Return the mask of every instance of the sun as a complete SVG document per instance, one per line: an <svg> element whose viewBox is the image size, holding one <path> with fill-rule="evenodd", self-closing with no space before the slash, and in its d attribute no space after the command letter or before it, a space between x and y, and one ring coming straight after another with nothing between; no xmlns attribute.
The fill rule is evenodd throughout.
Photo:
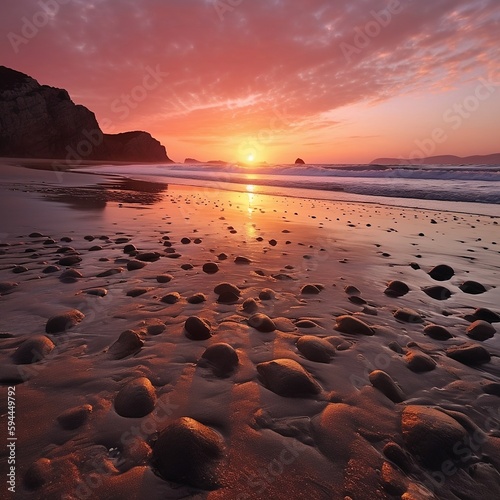
<svg viewBox="0 0 500 500"><path fill-rule="evenodd" d="M255 155L252 153L251 153L247 155L247 161L249 162L253 162L255 159Z"/></svg>

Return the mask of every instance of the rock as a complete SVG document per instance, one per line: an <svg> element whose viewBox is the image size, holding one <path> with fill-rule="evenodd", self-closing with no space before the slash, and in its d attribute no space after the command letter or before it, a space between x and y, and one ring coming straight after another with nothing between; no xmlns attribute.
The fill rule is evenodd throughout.
<svg viewBox="0 0 500 500"><path fill-rule="evenodd" d="M205 263L202 268L203 272L207 273L208 274L214 274L218 272L219 271L219 267L216 263L212 262L207 262L209 263Z"/></svg>
<svg viewBox="0 0 500 500"><path fill-rule="evenodd" d="M99 277L109 277L120 273L124 271L124 269L122 268L112 268L114 269L109 269L100 273L95 276Z"/></svg>
<svg viewBox="0 0 500 500"><path fill-rule="evenodd" d="M411 309L407 308L401 308L393 313L395 318L401 321L412 323L422 323L423 319L419 313Z"/></svg>
<svg viewBox="0 0 500 500"><path fill-rule="evenodd" d="M148 320L148 325L147 323L146 329L147 333L154 336L158 335L164 332L166 328L166 326L161 320L157 320L151 319L153 320Z"/></svg>
<svg viewBox="0 0 500 500"><path fill-rule="evenodd" d="M487 290L482 284L475 281L466 281L459 285L460 290L465 293L469 294L478 295L486 292Z"/></svg>
<svg viewBox="0 0 500 500"><path fill-rule="evenodd" d="M126 244L123 250L123 251L125 254L129 254L129 255L134 253L137 252L137 249L135 245L131 244Z"/></svg>
<svg viewBox="0 0 500 500"><path fill-rule="evenodd" d="M431 278L437 281L445 281L450 279L455 275L453 268L444 264L436 266L428 273Z"/></svg>
<svg viewBox="0 0 500 500"><path fill-rule="evenodd" d="M243 310L248 313L253 313L258 309L258 305L254 298L246 298L242 305Z"/></svg>
<svg viewBox="0 0 500 500"><path fill-rule="evenodd" d="M274 290L267 288L265 288L259 292L259 299L263 301L267 301L272 300L275 298L275 294Z"/></svg>
<svg viewBox="0 0 500 500"><path fill-rule="evenodd" d="M386 461L382 465L380 473L381 482L385 491L390 494L401 498L401 494L402 495L407 492L409 481L407 477L397 468L392 465L391 463Z"/></svg>
<svg viewBox="0 0 500 500"><path fill-rule="evenodd" d="M100 245L95 245L91 247L87 250L92 251L99 251L103 250L103 247Z"/></svg>
<svg viewBox="0 0 500 500"><path fill-rule="evenodd" d="M127 330L122 332L116 342L111 345L107 353L109 357L116 360L121 359L139 352L144 344L144 342L136 332L132 330Z"/></svg>
<svg viewBox="0 0 500 500"><path fill-rule="evenodd" d="M391 297L400 297L406 295L410 290L407 284L401 281L394 280L389 282L386 289L384 291L385 294Z"/></svg>
<svg viewBox="0 0 500 500"><path fill-rule="evenodd" d="M303 295L310 294L310 295L319 294L321 290L316 286L311 284L306 284L301 288L301 292L299 292Z"/></svg>
<svg viewBox="0 0 500 500"><path fill-rule="evenodd" d="M78 428L82 426L87 420L89 416L92 412L93 408L90 404L85 404L80 406L68 409L58 416L57 419L58 422L61 427L66 430L73 430Z"/></svg>
<svg viewBox="0 0 500 500"><path fill-rule="evenodd" d="M154 262L160 259L161 255L160 253L156 252L147 252L143 253L139 253L134 257L138 260L142 262Z"/></svg>
<svg viewBox="0 0 500 500"><path fill-rule="evenodd" d="M51 480L52 476L52 465L50 460L46 458L40 458L33 463L27 470L23 480L24 485L27 489L31 490L35 490L43 486L46 482Z"/></svg>
<svg viewBox="0 0 500 500"><path fill-rule="evenodd" d="M161 302L168 304L174 304L180 301L181 299L181 295L177 292L172 292L167 294L161 298Z"/></svg>
<svg viewBox="0 0 500 500"><path fill-rule="evenodd" d="M357 334L366 335L370 336L374 334L373 330L365 323L361 320L353 316L348 315L344 315L336 318L336 329L341 332L349 334Z"/></svg>
<svg viewBox="0 0 500 500"><path fill-rule="evenodd" d="M126 292L126 296L133 297L137 297L142 295L148 292L151 289L139 287L138 288L134 288Z"/></svg>
<svg viewBox="0 0 500 500"><path fill-rule="evenodd" d="M304 165L305 163L303 159L299 158L298 157L295 161L295 164L298 165Z"/></svg>
<svg viewBox="0 0 500 500"><path fill-rule="evenodd" d="M167 274L157 275L156 279L158 283L166 283L170 282L173 278L173 276L169 274Z"/></svg>
<svg viewBox="0 0 500 500"><path fill-rule="evenodd" d="M489 323L485 321L481 320L477 320L467 327L466 331L466 335L470 338L475 340L484 341L493 337L496 333L496 329Z"/></svg>
<svg viewBox="0 0 500 500"><path fill-rule="evenodd" d="M81 272L75 269L68 269L64 271L63 271L59 277L59 280L63 283L74 283L78 281L79 279L83 278L83 276Z"/></svg>
<svg viewBox="0 0 500 500"><path fill-rule="evenodd" d="M189 417L181 417L160 430L157 440L153 447L152 464L160 476L166 480L188 485L195 488L209 490L217 488L219 484L217 477L218 473L218 462L223 457L224 449L224 441L216 431Z"/></svg>
<svg viewBox="0 0 500 500"><path fill-rule="evenodd" d="M442 286L433 286L429 287L425 287L422 289L425 294L436 300L446 300L451 297L451 291L446 288Z"/></svg>
<svg viewBox="0 0 500 500"><path fill-rule="evenodd" d="M72 266L81 262L82 258L76 255L69 255L71 256L64 257L60 259L59 258L58 264L62 266Z"/></svg>
<svg viewBox="0 0 500 500"><path fill-rule="evenodd" d="M191 304L199 304L204 302L208 299L207 298L203 293L196 293L191 296L187 298L187 302Z"/></svg>
<svg viewBox="0 0 500 500"><path fill-rule="evenodd" d="M296 343L297 348L304 357L311 361L323 363L329 363L331 359L335 354L335 350L334 346L324 339L308 335L306 335L299 338Z"/></svg>
<svg viewBox="0 0 500 500"><path fill-rule="evenodd" d="M37 362L46 357L55 347L54 343L47 337L43 335L36 335L24 341L17 349L12 356L13 360L16 364L29 364Z"/></svg>
<svg viewBox="0 0 500 500"><path fill-rule="evenodd" d="M47 321L45 329L46 333L58 333L63 332L75 326L82 321L85 316L83 313L75 309L71 309L61 314L53 316Z"/></svg>
<svg viewBox="0 0 500 500"><path fill-rule="evenodd" d="M405 356L405 360L409 369L417 373L427 372L432 370L436 368L436 363L431 357L424 353L416 351L409 351Z"/></svg>
<svg viewBox="0 0 500 500"><path fill-rule="evenodd" d="M61 269L58 266L54 265L47 265L42 271L42 273L47 274L57 272Z"/></svg>
<svg viewBox="0 0 500 500"><path fill-rule="evenodd" d="M403 471L407 473L411 472L412 468L411 459L403 449L396 443L391 441L386 444L383 449L383 454Z"/></svg>
<svg viewBox="0 0 500 500"><path fill-rule="evenodd" d="M13 292L14 290L18 285L18 283L14 282L0 282L0 295L6 295Z"/></svg>
<svg viewBox="0 0 500 500"><path fill-rule="evenodd" d="M405 400L406 397L401 389L392 378L389 374L381 370L373 370L369 375L369 380L372 385L381 392L392 401L395 403L399 403Z"/></svg>
<svg viewBox="0 0 500 500"><path fill-rule="evenodd" d="M85 291L86 294L102 297L106 296L108 292L107 289L103 288L92 288L94 289L89 289Z"/></svg>
<svg viewBox="0 0 500 500"><path fill-rule="evenodd" d="M12 270L13 273L16 274L20 274L28 271L29 270L26 266L20 265L16 265Z"/></svg>
<svg viewBox="0 0 500 500"><path fill-rule="evenodd" d="M140 377L129 382L123 387L119 391L114 400L114 407L117 414L123 417L132 418L140 418L152 412L155 406L157 399L155 390L148 378Z"/></svg>
<svg viewBox="0 0 500 500"><path fill-rule="evenodd" d="M344 291L347 295L352 296L359 296L361 295L361 291L356 287L352 285L347 285L346 287L345 285Z"/></svg>
<svg viewBox="0 0 500 500"><path fill-rule="evenodd" d="M206 349L202 356L202 358L212 369L217 376L224 377L231 373L238 366L239 362L238 354L233 347L226 343L218 343L210 346Z"/></svg>
<svg viewBox="0 0 500 500"><path fill-rule="evenodd" d="M486 363L491 360L491 355L483 346L476 344L468 344L459 346L452 347L445 352L447 356L457 361L467 365L474 366Z"/></svg>
<svg viewBox="0 0 500 500"><path fill-rule="evenodd" d="M237 302L241 294L239 288L229 283L220 283L214 288L214 292L219 295L218 302L223 303L232 303Z"/></svg>
<svg viewBox="0 0 500 500"><path fill-rule="evenodd" d="M257 364L257 370L261 377L266 388L279 395L286 397L300 397L311 396L321 393L321 387L313 378L300 364L293 360L289 359L277 359L267 362Z"/></svg>
<svg viewBox="0 0 500 500"><path fill-rule="evenodd" d="M249 258L241 256L237 256L234 260L235 263L238 264L249 264L252 262Z"/></svg>
<svg viewBox="0 0 500 500"><path fill-rule="evenodd" d="M75 105L71 100L66 90L39 85L37 81L27 75L0 65L0 144L0 156L16 157L83 160L101 160L130 161L134 162L149 161L170 162L162 145L145 132L130 132L119 134L103 134L97 122L94 114L82 105Z"/></svg>
<svg viewBox="0 0 500 500"><path fill-rule="evenodd" d="M298 328L315 328L319 326L318 324L311 320L307 319L300 319L302 320L298 320L295 324Z"/></svg>
<svg viewBox="0 0 500 500"><path fill-rule="evenodd" d="M478 308L474 311L473 316L477 319L486 321L490 323L500 322L500 315L495 312L490 310L486 308Z"/></svg>
<svg viewBox="0 0 500 500"><path fill-rule="evenodd" d="M487 394L498 396L500 396L500 382L487 382L489 383L485 383L482 387L483 391Z"/></svg>
<svg viewBox="0 0 500 500"><path fill-rule="evenodd" d="M456 458L455 451L457 443L465 443L468 436L466 431L455 419L436 409L423 406L410 405L403 409L401 417L401 425L404 443L406 447L419 462L433 470L438 470L446 460Z"/></svg>
<svg viewBox="0 0 500 500"><path fill-rule="evenodd" d="M185 263L185 264L180 265L181 269L188 271L186 270L190 270L194 268L194 266L193 265L189 263Z"/></svg>
<svg viewBox="0 0 500 500"><path fill-rule="evenodd" d="M248 324L253 328L261 332L268 333L272 332L276 330L276 326L274 322L266 315L262 313L254 313L248 320Z"/></svg>
<svg viewBox="0 0 500 500"><path fill-rule="evenodd" d="M131 261L127 262L127 270L130 271L138 270L143 268L147 265L146 262L141 261L137 260L129 260Z"/></svg>
<svg viewBox="0 0 500 500"><path fill-rule="evenodd" d="M211 325L207 320L200 318L196 316L190 316L185 322L184 328L186 337L192 340L206 340L212 336Z"/></svg>
<svg viewBox="0 0 500 500"><path fill-rule="evenodd" d="M432 338L432 339L444 341L454 337L446 328L438 325L430 324L424 328L424 334Z"/></svg>
<svg viewBox="0 0 500 500"><path fill-rule="evenodd" d="M180 254L176 252L172 253L168 253L167 252L166 257L172 259L177 259L181 257L181 254Z"/></svg>

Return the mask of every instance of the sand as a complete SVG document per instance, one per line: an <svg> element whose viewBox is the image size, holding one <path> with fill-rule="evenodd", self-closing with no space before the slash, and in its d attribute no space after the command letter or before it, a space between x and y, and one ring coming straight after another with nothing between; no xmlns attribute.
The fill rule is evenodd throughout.
<svg viewBox="0 0 500 500"><path fill-rule="evenodd" d="M57 172L2 166L0 186L0 364L2 437L7 427L7 388L15 386L15 498L112 499L116 498L297 499L471 498L497 499L500 492L500 303L499 217L261 195L251 186L243 193L67 172ZM8 470L9 449L2 445L2 470Z"/></svg>

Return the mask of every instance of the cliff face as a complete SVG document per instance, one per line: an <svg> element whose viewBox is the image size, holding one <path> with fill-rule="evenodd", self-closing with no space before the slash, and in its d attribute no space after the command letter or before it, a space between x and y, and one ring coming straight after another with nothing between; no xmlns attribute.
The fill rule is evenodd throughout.
<svg viewBox="0 0 500 500"><path fill-rule="evenodd" d="M0 66L0 156L11 157L65 159L74 161L91 160L124 161L136 162L141 161L170 161L163 146L146 132L129 132L121 134L103 134L93 113L83 106L74 104L65 90L39 85L37 81L22 73Z"/></svg>

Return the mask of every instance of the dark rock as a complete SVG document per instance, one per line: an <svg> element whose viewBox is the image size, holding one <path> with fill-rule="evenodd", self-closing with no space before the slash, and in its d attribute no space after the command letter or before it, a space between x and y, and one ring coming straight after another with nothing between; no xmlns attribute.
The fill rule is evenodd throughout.
<svg viewBox="0 0 500 500"><path fill-rule="evenodd" d="M135 245L131 244L126 244L123 250L123 252L126 254L132 254L138 251Z"/></svg>
<svg viewBox="0 0 500 500"><path fill-rule="evenodd" d="M335 354L335 350L334 346L324 339L312 336L306 335L299 338L296 343L297 348L305 358L311 361L323 363L329 363L331 359Z"/></svg>
<svg viewBox="0 0 500 500"><path fill-rule="evenodd" d="M484 341L493 337L496 333L496 329L489 323L485 321L481 320L477 320L467 327L466 331L466 335L470 338L475 340Z"/></svg>
<svg viewBox="0 0 500 500"><path fill-rule="evenodd" d="M254 313L248 320L248 324L253 328L261 332L268 333L272 332L272 331L276 330L276 326L274 322L266 315L261 313Z"/></svg>
<svg viewBox="0 0 500 500"><path fill-rule="evenodd" d="M189 263L185 263L185 264L180 265L181 269L188 271L186 270L189 270L193 269L194 266L193 265Z"/></svg>
<svg viewBox="0 0 500 500"><path fill-rule="evenodd" d="M352 303L358 305L366 305L367 303L367 301L361 297L353 295L352 295L348 297L348 300Z"/></svg>
<svg viewBox="0 0 500 500"><path fill-rule="evenodd" d="M359 296L361 295L361 291L356 287L352 285L347 285L346 287L345 285L344 291L347 295L352 296Z"/></svg>
<svg viewBox="0 0 500 500"><path fill-rule="evenodd" d="M122 332L116 342L111 345L107 353L110 358L118 360L137 353L139 352L144 344L144 342L136 332L132 330L127 330Z"/></svg>
<svg viewBox="0 0 500 500"><path fill-rule="evenodd" d="M16 274L20 274L28 271L29 270L26 266L20 265L16 265L12 270L13 273Z"/></svg>
<svg viewBox="0 0 500 500"><path fill-rule="evenodd" d="M161 300L163 303L170 304L174 304L180 301L181 297L179 293L177 292L171 292L162 297Z"/></svg>
<svg viewBox="0 0 500 500"><path fill-rule="evenodd" d="M183 237L181 240L181 243L184 244L189 244L191 243L191 239L187 237Z"/></svg>
<svg viewBox="0 0 500 500"><path fill-rule="evenodd" d="M166 480L188 485L197 489L211 490L219 487L218 474L218 463L224 452L224 441L216 431L189 417L181 417L160 430L157 440L153 447L152 464L160 476Z"/></svg>
<svg viewBox="0 0 500 500"><path fill-rule="evenodd" d="M72 266L82 261L82 258L76 255L69 255L71 256L64 257L60 259L59 258L58 264L62 266Z"/></svg>
<svg viewBox="0 0 500 500"><path fill-rule="evenodd" d="M30 490L35 490L39 488L51 480L52 474L52 465L50 460L46 458L40 458L33 463L27 470L23 479L24 486Z"/></svg>
<svg viewBox="0 0 500 500"><path fill-rule="evenodd" d="M295 164L298 165L298 164L303 165L305 164L304 160L300 158L298 158L295 160Z"/></svg>
<svg viewBox="0 0 500 500"><path fill-rule="evenodd" d="M383 454L403 471L409 473L412 469L411 459L403 449L396 443L391 441L386 444L383 449Z"/></svg>
<svg viewBox="0 0 500 500"><path fill-rule="evenodd" d="M393 314L396 319L409 323L422 323L423 319L421 315L417 312L411 309L407 308L400 308Z"/></svg>
<svg viewBox="0 0 500 500"><path fill-rule="evenodd" d="M196 293L191 296L187 298L187 302L191 304L199 304L204 302L208 299L207 298L204 293Z"/></svg>
<svg viewBox="0 0 500 500"><path fill-rule="evenodd" d="M319 294L321 290L316 286L311 284L306 284L301 288L301 292L300 293L304 295L312 295Z"/></svg>
<svg viewBox="0 0 500 500"><path fill-rule="evenodd" d="M254 298L246 298L242 305L243 310L248 313L252 313L256 311L258 309L258 305Z"/></svg>
<svg viewBox="0 0 500 500"><path fill-rule="evenodd" d="M13 292L18 285L18 283L14 282L0 282L0 295L6 295Z"/></svg>
<svg viewBox="0 0 500 500"><path fill-rule="evenodd" d="M32 238L41 238L46 237L39 232L33 232L29 234L29 237Z"/></svg>
<svg viewBox="0 0 500 500"><path fill-rule="evenodd" d="M26 340L19 346L12 356L14 363L19 364L29 364L37 362L46 357L55 347L54 343L47 337L43 335L37 335Z"/></svg>
<svg viewBox="0 0 500 500"><path fill-rule="evenodd" d="M124 271L124 269L122 268L112 268L114 269L109 269L98 274L97 273L97 277L109 277L120 273Z"/></svg>
<svg viewBox="0 0 500 500"><path fill-rule="evenodd" d="M391 297L400 297L406 295L410 290L407 284L401 281L395 280L388 283L387 287L384 292L387 295Z"/></svg>
<svg viewBox="0 0 500 500"><path fill-rule="evenodd" d="M217 256L218 260L222 261L227 260L228 257L227 254L223 253L221 253Z"/></svg>
<svg viewBox="0 0 500 500"><path fill-rule="evenodd" d="M422 289L425 294L436 300L446 300L451 297L451 291L446 288L442 286L433 286L429 287L426 287Z"/></svg>
<svg viewBox="0 0 500 500"><path fill-rule="evenodd" d="M419 373L431 371L436 368L436 363L431 357L424 353L416 351L411 351L406 354L405 358L408 368L414 372Z"/></svg>
<svg viewBox="0 0 500 500"><path fill-rule="evenodd" d="M140 288L135 288L130 290L126 292L126 296L133 297L137 297L142 295L148 292L149 290L150 289L146 288L138 287Z"/></svg>
<svg viewBox="0 0 500 500"><path fill-rule="evenodd" d="M476 319L481 320L488 321L486 322L493 323L500 322L500 315L495 312L490 310L486 308L478 308L474 311L473 315Z"/></svg>
<svg viewBox="0 0 500 500"><path fill-rule="evenodd" d="M300 319L302 320L298 320L295 324L298 328L314 328L318 327L318 324L311 320L305 319Z"/></svg>
<svg viewBox="0 0 500 500"><path fill-rule="evenodd" d="M63 271L59 277L59 280L63 283L74 283L78 281L79 279L83 278L83 276L81 272L75 269L68 269L65 271Z"/></svg>
<svg viewBox="0 0 500 500"><path fill-rule="evenodd" d="M78 428L82 426L87 420L89 416L92 412L93 408L90 404L85 404L80 406L68 409L58 416L57 419L58 422L61 427L66 430L73 430Z"/></svg>
<svg viewBox="0 0 500 500"><path fill-rule="evenodd" d="M177 259L181 257L181 254L180 254L176 252L172 253L168 253L167 252L166 257L172 259Z"/></svg>
<svg viewBox="0 0 500 500"><path fill-rule="evenodd" d="M272 300L275 298L275 292L271 289L267 288L262 290L259 292L259 299L263 301L267 301Z"/></svg>
<svg viewBox="0 0 500 500"><path fill-rule="evenodd" d="M173 278L173 276L168 274L164 274L162 275L158 275L156 278L156 279L158 283L166 283L170 282Z"/></svg>
<svg viewBox="0 0 500 500"><path fill-rule="evenodd" d="M61 314L53 316L47 321L45 329L46 333L58 333L63 332L73 327L82 321L85 316L83 313L75 309L71 309Z"/></svg>
<svg viewBox="0 0 500 500"><path fill-rule="evenodd" d="M412 269L417 270L421 269L419 264L414 262L412 262L411 264L410 262L410 267L412 267Z"/></svg>
<svg viewBox="0 0 500 500"><path fill-rule="evenodd" d="M196 316L191 316L186 320L184 325L186 337L192 340L206 340L212 336L211 325L207 320L200 318Z"/></svg>
<svg viewBox="0 0 500 500"><path fill-rule="evenodd" d="M361 320L355 317L348 315L344 315L336 318L336 329L341 332L349 334L357 334L366 335L370 336L375 334L371 327Z"/></svg>
<svg viewBox="0 0 500 500"><path fill-rule="evenodd" d="M311 375L296 361L289 359L277 359L267 362L261 363L257 365L257 370L263 380L265 387L277 394L286 397L301 397L317 395L321 392L321 388Z"/></svg>
<svg viewBox="0 0 500 500"><path fill-rule="evenodd" d="M424 327L424 334L436 340L444 341L454 337L447 329L443 327L438 325L431 324Z"/></svg>
<svg viewBox="0 0 500 500"><path fill-rule="evenodd" d="M468 344L464 345L453 347L446 351L447 356L457 361L467 365L474 366L486 363L491 360L491 355L483 346L476 344Z"/></svg>
<svg viewBox="0 0 500 500"><path fill-rule="evenodd" d="M465 293L474 295L478 295L486 292L487 290L482 284L475 281L466 281L460 285L459 286L460 290Z"/></svg>
<svg viewBox="0 0 500 500"><path fill-rule="evenodd" d="M375 370L370 373L369 376L370 383L392 401L395 403L399 403L405 400L406 398L402 390L396 383L389 374L381 370Z"/></svg>
<svg viewBox="0 0 500 500"><path fill-rule="evenodd" d="M91 289L85 290L85 293L91 295L102 297L106 296L108 292L107 289L103 288L95 288Z"/></svg>
<svg viewBox="0 0 500 500"><path fill-rule="evenodd" d="M212 262L208 262L210 263L205 263L202 268L203 272L207 273L208 274L214 274L218 272L219 270L219 268L217 264Z"/></svg>
<svg viewBox="0 0 500 500"><path fill-rule="evenodd" d="M48 274L56 272L57 272L61 269L58 266L54 265L50 265L46 267L41 271L45 274Z"/></svg>
<svg viewBox="0 0 500 500"><path fill-rule="evenodd" d="M90 246L89 251L99 251L103 250L103 247L100 245L95 245L91 247Z"/></svg>
<svg viewBox="0 0 500 500"><path fill-rule="evenodd" d="M230 304L238 301L241 294L239 288L229 283L221 283L214 288L214 292L219 295L218 300L219 303L226 303Z"/></svg>
<svg viewBox="0 0 500 500"><path fill-rule="evenodd" d="M146 262L137 260L129 260L131 261L127 262L127 270L130 271L138 270L143 268L147 265Z"/></svg>
<svg viewBox="0 0 500 500"><path fill-rule="evenodd" d="M438 470L446 460L457 458L455 453L456 443L465 443L468 436L466 431L456 420L439 410L433 408L411 405L403 409L401 420L403 439L406 447L421 464L434 470Z"/></svg>
<svg viewBox="0 0 500 500"><path fill-rule="evenodd" d="M139 253L134 257L138 260L142 262L154 262L160 259L161 255L160 253L156 252L147 252L143 253Z"/></svg>
<svg viewBox="0 0 500 500"><path fill-rule="evenodd" d="M233 347L226 343L218 343L212 345L206 349L202 356L202 358L212 369L214 373L218 376L224 377L231 373L238 366L239 362L238 354Z"/></svg>
<svg viewBox="0 0 500 500"><path fill-rule="evenodd" d="M500 382L489 382L485 384L484 384L482 388L485 393L491 395L500 396Z"/></svg>
<svg viewBox="0 0 500 500"><path fill-rule="evenodd" d="M437 281L445 281L450 279L455 275L453 268L447 265L444 264L436 266L428 273L431 278Z"/></svg>
<svg viewBox="0 0 500 500"><path fill-rule="evenodd" d="M234 261L237 264L249 264L252 262L249 258L241 256L237 256Z"/></svg>
<svg viewBox="0 0 500 500"><path fill-rule="evenodd" d="M139 418L147 415L152 412L155 406L157 399L155 390L148 378L140 377L129 382L123 387L119 391L114 400L114 407L117 414L123 417L132 418Z"/></svg>

